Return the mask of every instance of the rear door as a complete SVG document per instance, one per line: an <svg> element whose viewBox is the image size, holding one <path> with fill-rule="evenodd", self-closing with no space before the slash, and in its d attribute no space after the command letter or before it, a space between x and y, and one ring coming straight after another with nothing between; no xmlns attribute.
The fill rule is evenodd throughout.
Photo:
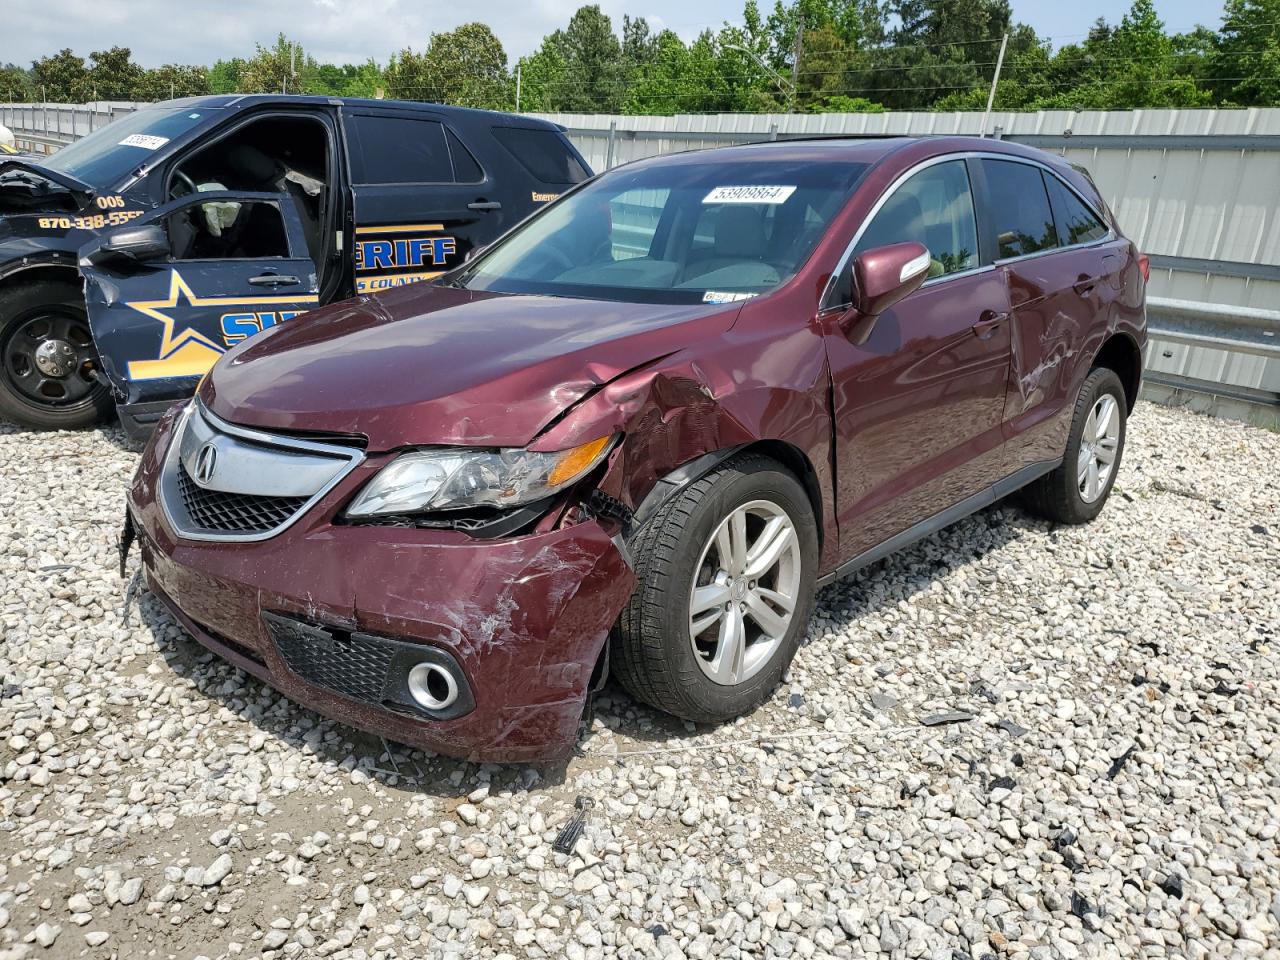
<svg viewBox="0 0 1280 960"><path fill-rule="evenodd" d="M91 263L87 259L114 231L99 236L80 251L89 321L105 374L128 404L176 399L189 395L200 377L228 348L266 328L294 317L319 303L315 265L307 254L304 232L292 201L283 194L208 192L185 196L131 222L128 228L151 223L162 224L169 238L170 257L142 263L119 259Z"/></svg>
<svg viewBox="0 0 1280 960"><path fill-rule="evenodd" d="M442 118L419 110L344 106L342 116L351 181L355 288L357 293L375 292L433 277L462 263L474 249L489 242L503 230L508 217L491 171L484 170L460 137Z"/></svg>
<svg viewBox="0 0 1280 960"><path fill-rule="evenodd" d="M1005 411L1008 435L1009 472L1062 457L1080 380L1087 367L1084 359L1094 354L1107 331L1103 318L1119 292L1119 271L1124 261L1116 245L1118 239L1082 197L1049 170L1037 164L1006 159L984 159L979 162L985 189L984 216L1008 290L1012 317L1012 364Z"/></svg>

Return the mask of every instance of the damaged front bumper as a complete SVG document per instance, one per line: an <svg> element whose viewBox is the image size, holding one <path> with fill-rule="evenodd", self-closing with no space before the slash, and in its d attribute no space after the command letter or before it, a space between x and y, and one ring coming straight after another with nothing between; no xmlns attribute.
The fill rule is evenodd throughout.
<svg viewBox="0 0 1280 960"><path fill-rule="evenodd" d="M331 520L369 474L357 469L290 528L268 539L250 543L201 542L177 536L156 496L175 417L163 418L142 460L129 494L129 508L148 585L190 634L208 648L302 704L336 720L397 741L456 757L498 762L559 760L572 753L594 668L610 629L634 587L634 574L607 521L585 520L549 531L480 541L460 531L333 524ZM458 694L443 711L427 709L410 692L410 674L418 662L434 664L457 680Z"/></svg>

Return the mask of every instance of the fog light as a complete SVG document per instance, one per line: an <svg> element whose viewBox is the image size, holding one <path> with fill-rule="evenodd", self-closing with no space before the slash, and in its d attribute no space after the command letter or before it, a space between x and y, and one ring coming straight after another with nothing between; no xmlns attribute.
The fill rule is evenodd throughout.
<svg viewBox="0 0 1280 960"><path fill-rule="evenodd" d="M439 664L422 662L415 665L409 672L407 678L407 688L414 701L424 709L432 711L440 711L448 708L457 700L459 691L456 680L448 670Z"/></svg>

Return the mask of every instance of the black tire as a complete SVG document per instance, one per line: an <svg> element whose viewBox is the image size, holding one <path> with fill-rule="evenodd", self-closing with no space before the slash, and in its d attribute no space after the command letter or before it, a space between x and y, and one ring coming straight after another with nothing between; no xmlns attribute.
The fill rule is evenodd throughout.
<svg viewBox="0 0 1280 960"><path fill-rule="evenodd" d="M1075 406L1072 423L1062 464L1053 471L1038 479L1023 490L1023 502L1031 512L1051 521L1072 525L1086 523L1094 519L1105 505L1120 469L1126 436L1127 420L1127 401L1122 383L1114 371L1100 367L1093 370L1082 384ZM1084 428L1092 409L1104 395L1110 395L1115 402L1119 429L1118 443L1112 468L1098 496L1091 502L1082 497L1078 481L1078 461Z"/></svg>
<svg viewBox="0 0 1280 960"><path fill-rule="evenodd" d="M44 281L15 284L0 290L0 417L25 427L39 429L79 429L105 421L115 412L109 389L91 378L90 369L98 360L91 339L80 285L65 281ZM70 351L66 361L72 367L65 376L45 378L43 391L37 384L38 371L32 374L31 346L55 337L52 327L41 327L45 321L58 324Z"/></svg>
<svg viewBox="0 0 1280 960"><path fill-rule="evenodd" d="M636 567L637 586L619 621L619 639L611 662L614 675L635 698L677 717L700 722L722 722L750 711L765 701L784 676L812 615L818 559L818 533L810 502L802 485L776 461L756 454L738 456L669 499L634 535L630 544ZM765 500L785 512L794 527L800 558L799 585L790 624L774 650L753 675L731 686L711 681L699 665L689 633L689 597L704 547L723 520L739 506Z"/></svg>

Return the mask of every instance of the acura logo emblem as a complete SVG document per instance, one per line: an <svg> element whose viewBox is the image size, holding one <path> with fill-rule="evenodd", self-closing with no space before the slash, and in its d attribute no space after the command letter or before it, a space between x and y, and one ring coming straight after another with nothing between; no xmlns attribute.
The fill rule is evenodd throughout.
<svg viewBox="0 0 1280 960"><path fill-rule="evenodd" d="M214 476L217 462L217 449L213 442L206 442L199 450L196 458L194 478L202 486L207 486Z"/></svg>

